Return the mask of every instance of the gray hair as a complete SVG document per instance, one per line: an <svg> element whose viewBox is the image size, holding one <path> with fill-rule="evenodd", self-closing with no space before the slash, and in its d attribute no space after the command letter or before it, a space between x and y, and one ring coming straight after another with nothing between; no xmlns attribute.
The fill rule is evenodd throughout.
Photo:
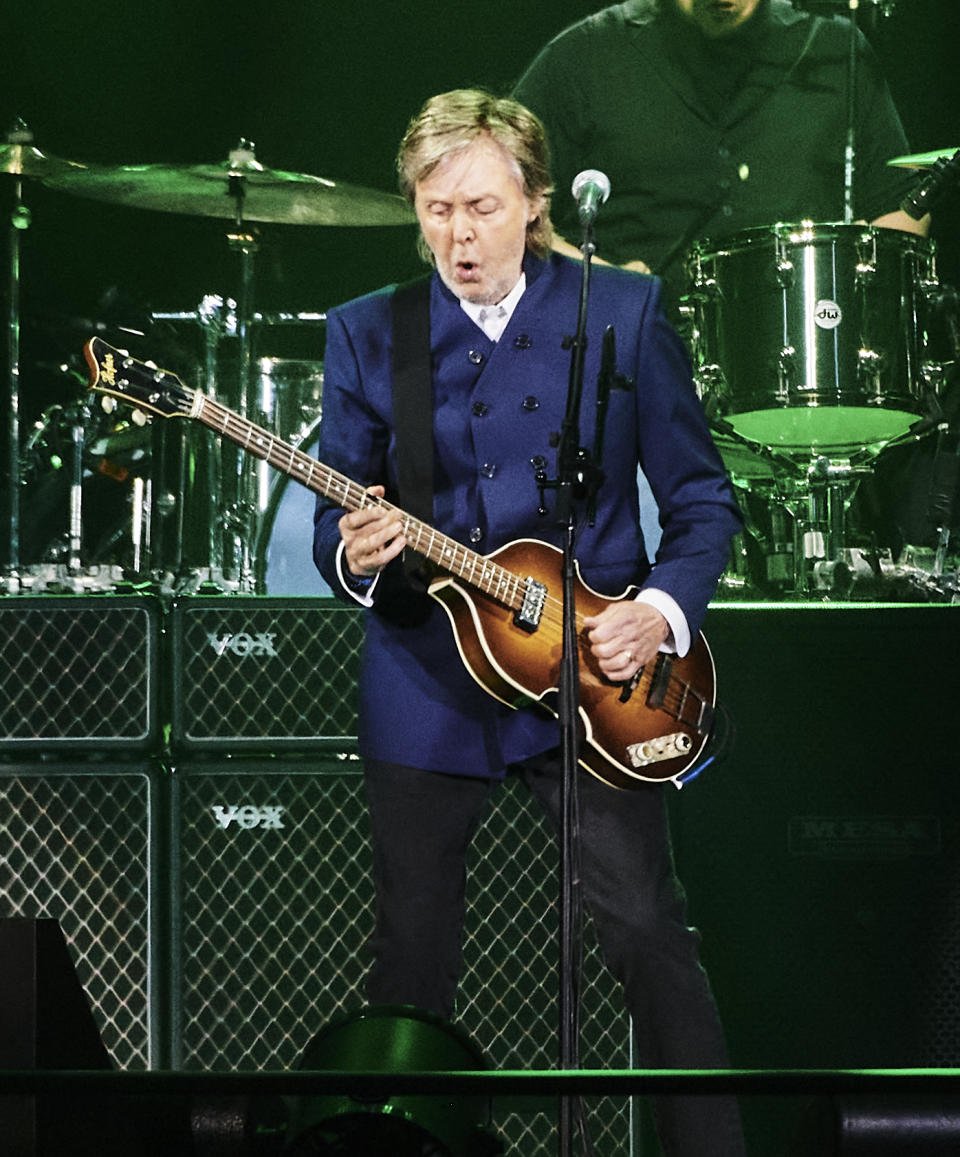
<svg viewBox="0 0 960 1157"><path fill-rule="evenodd" d="M522 104L510 98L499 98L481 90L458 89L431 97L411 121L401 142L396 161L401 194L413 205L417 183L425 178L446 158L467 149L482 136L489 137L502 148L513 165L525 196L532 201L543 197L542 211L527 227L527 248L542 258L550 251L553 234L549 213L549 199L552 189L549 167L549 152L544 127L538 118ZM420 254L432 263L432 256L421 236L419 243Z"/></svg>

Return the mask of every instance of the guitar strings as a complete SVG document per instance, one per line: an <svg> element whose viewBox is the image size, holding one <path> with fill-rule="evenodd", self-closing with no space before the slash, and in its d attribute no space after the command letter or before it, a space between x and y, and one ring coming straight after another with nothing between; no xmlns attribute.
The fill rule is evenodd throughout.
<svg viewBox="0 0 960 1157"><path fill-rule="evenodd" d="M439 553L430 545L420 553L465 578L472 571L472 583L515 611L522 598L523 579L494 561L466 547L419 520L413 518L382 497L371 495L367 489L238 415L215 400L202 396L198 416L249 451L288 473L310 489L339 501L348 510L359 510L368 504L396 512L402 519L407 535L412 529L416 550L425 537L447 543ZM692 691L698 700L703 700L689 683L672 673L662 708L676 718L680 717L686 697ZM548 592L543 601L540 623L555 632L562 632L563 602ZM575 614L576 633L583 646L584 617L578 610ZM203 416L208 407L220 416L219 422ZM231 434L231 423L246 433L243 439ZM648 664L644 664L637 673L644 678ZM479 581L475 575L478 569L482 572ZM444 558L452 552L454 559Z"/></svg>

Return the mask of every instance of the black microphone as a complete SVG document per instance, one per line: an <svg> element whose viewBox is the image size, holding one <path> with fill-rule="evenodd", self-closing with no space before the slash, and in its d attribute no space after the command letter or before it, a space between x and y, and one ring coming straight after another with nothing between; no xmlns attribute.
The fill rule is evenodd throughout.
<svg viewBox="0 0 960 1157"><path fill-rule="evenodd" d="M571 192L577 203L579 222L584 225L591 224L595 218L601 204L605 203L610 194L611 188L609 178L602 172L595 170L584 170L577 174L572 183Z"/></svg>
<svg viewBox="0 0 960 1157"><path fill-rule="evenodd" d="M950 159L940 158L921 181L901 203L901 209L915 220L920 220L938 204L952 187L960 187L960 149Z"/></svg>

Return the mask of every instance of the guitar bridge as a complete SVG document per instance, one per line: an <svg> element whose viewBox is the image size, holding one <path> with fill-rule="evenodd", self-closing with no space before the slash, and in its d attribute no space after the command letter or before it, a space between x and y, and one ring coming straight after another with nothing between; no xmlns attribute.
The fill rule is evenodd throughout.
<svg viewBox="0 0 960 1157"><path fill-rule="evenodd" d="M528 576L526 580L522 603L514 618L514 624L529 633L533 633L538 629L544 606L547 592L547 586Z"/></svg>

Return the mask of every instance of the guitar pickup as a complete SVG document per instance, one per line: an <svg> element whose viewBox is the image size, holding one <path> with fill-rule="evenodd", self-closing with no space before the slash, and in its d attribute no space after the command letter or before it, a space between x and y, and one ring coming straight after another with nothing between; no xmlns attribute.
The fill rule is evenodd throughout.
<svg viewBox="0 0 960 1157"><path fill-rule="evenodd" d="M528 576L525 581L525 586L522 603L514 617L514 624L530 634L538 629L543 612L547 591L546 585Z"/></svg>
<svg viewBox="0 0 960 1157"><path fill-rule="evenodd" d="M654 738L640 743L627 745L627 754L633 767L639 769L655 763L685 755L692 749L692 742L689 736L680 732Z"/></svg>

